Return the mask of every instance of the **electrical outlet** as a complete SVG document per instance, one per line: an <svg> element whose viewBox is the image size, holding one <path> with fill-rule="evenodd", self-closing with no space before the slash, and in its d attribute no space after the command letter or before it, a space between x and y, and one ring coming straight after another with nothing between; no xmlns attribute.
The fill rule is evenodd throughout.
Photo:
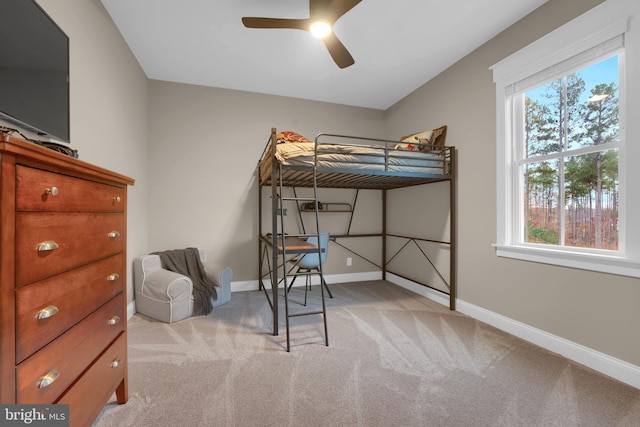
<svg viewBox="0 0 640 427"><path fill-rule="evenodd" d="M351 257L347 257L346 261L346 265L348 266L352 266L352 259Z"/></svg>

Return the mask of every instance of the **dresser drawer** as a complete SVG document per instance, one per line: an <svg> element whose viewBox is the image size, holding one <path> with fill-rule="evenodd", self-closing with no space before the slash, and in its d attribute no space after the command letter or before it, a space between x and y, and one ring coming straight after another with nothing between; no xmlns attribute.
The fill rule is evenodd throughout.
<svg viewBox="0 0 640 427"><path fill-rule="evenodd" d="M97 417L113 393L113 390L120 386L125 380L127 373L127 346L126 335L122 334L100 357L78 381L73 388L64 394L56 404L69 404L70 426L75 427L89 426ZM118 403L126 403L126 399Z"/></svg>
<svg viewBox="0 0 640 427"><path fill-rule="evenodd" d="M125 329L124 294L120 294L98 310L17 366L16 371L17 393L17 403L24 403L37 404L54 402L104 350ZM55 379L50 385L41 388L41 379L52 372ZM115 316L120 320L114 323ZM103 388L103 383L98 385Z"/></svg>
<svg viewBox="0 0 640 427"><path fill-rule="evenodd" d="M125 188L95 182L59 174L25 166L17 165L16 170L16 211L55 211L78 212L123 212L125 205Z"/></svg>
<svg viewBox="0 0 640 427"><path fill-rule="evenodd" d="M31 213L21 212L16 214L16 283L17 287L54 275L105 257L125 251L125 214L113 213ZM56 249L38 248L46 242L53 242L48 244Z"/></svg>
<svg viewBox="0 0 640 427"><path fill-rule="evenodd" d="M122 253L20 288L16 292L16 359L20 362L111 299L123 290L124 266Z"/></svg>

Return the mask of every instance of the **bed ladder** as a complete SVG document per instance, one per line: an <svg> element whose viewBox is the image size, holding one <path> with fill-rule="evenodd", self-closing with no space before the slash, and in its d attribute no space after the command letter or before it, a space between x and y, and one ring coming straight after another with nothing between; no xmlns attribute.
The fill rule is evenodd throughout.
<svg viewBox="0 0 640 427"><path fill-rule="evenodd" d="M312 166L313 172L313 197L299 197L294 194L294 197L284 197L283 174L283 166L278 164L278 190L273 201L276 205L276 209L274 213L280 213L281 246L281 250L283 270L286 328L287 352L290 352L290 319L294 317L313 315L322 315L324 325L325 345L328 346L328 332L326 314L325 293L323 266L321 261L318 266L319 272L296 273L302 275L306 275L319 274L320 278L321 298L322 306L320 310L305 311L293 313L289 311L289 289L287 278L289 273L286 268L288 255L310 253L316 251L320 260L322 251L320 243L320 228L318 204L317 177L316 167ZM285 236L284 231L284 216L285 209L284 202L313 202L315 206L315 213L316 229L315 233L289 234ZM301 249L300 247L288 249L288 241L294 243L306 243L306 239L314 235L319 243L312 248Z"/></svg>

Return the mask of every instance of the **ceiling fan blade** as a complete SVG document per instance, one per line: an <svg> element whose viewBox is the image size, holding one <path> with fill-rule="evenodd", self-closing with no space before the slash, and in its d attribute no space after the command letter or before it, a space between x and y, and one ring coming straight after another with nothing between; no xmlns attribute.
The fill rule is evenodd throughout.
<svg viewBox="0 0 640 427"><path fill-rule="evenodd" d="M328 8L327 18L328 18L330 22L335 22L341 17L348 12L363 0L333 0L330 4Z"/></svg>
<svg viewBox="0 0 640 427"><path fill-rule="evenodd" d="M337 65L341 68L345 68L350 66L354 64L355 62L353 58L346 48L333 33L323 39L322 39L332 57Z"/></svg>
<svg viewBox="0 0 640 427"><path fill-rule="evenodd" d="M310 19L289 19L271 18L249 17L243 17L242 21L245 27L250 28L258 28L262 29L266 28L285 29L299 29L307 31L309 30L310 23Z"/></svg>

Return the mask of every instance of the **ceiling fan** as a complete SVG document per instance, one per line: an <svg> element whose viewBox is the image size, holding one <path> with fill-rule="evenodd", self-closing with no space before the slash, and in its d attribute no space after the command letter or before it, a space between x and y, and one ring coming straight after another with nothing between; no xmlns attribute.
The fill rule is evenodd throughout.
<svg viewBox="0 0 640 427"><path fill-rule="evenodd" d="M305 19L270 18L252 17L243 17L242 21L246 28L273 29L298 29L311 32L321 38L330 54L337 65L341 68L346 68L355 63L354 59L346 48L331 30L335 22L362 1L360 0L309 0L309 7L310 17ZM318 31L317 35L314 32Z"/></svg>

